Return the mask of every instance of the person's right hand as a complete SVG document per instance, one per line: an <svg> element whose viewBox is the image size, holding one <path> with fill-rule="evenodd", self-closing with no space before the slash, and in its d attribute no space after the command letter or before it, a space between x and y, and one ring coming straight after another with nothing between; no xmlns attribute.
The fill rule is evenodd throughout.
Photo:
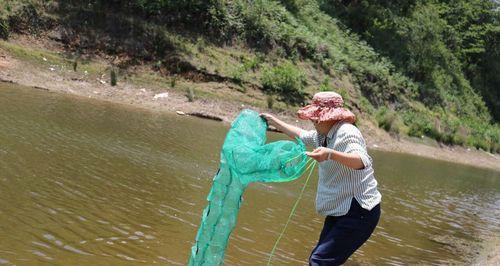
<svg viewBox="0 0 500 266"><path fill-rule="evenodd" d="M277 127L277 123L276 120L278 119L271 114L267 113L261 113L260 116L261 117L267 121L268 125L273 125L271 126Z"/></svg>

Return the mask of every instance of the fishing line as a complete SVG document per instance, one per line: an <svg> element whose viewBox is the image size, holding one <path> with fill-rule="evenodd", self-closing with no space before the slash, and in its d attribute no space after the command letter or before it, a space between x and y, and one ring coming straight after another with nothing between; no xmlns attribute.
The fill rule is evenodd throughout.
<svg viewBox="0 0 500 266"><path fill-rule="evenodd" d="M317 161L313 161L312 163L308 165L305 171L306 173L308 169L310 171L306 179L298 197L296 201L293 206L288 218L280 234L273 247L268 259L267 266L269 266L270 265L276 249L288 226L289 222L290 222L292 217L295 213L297 207L301 199L306 188L313 171Z"/></svg>

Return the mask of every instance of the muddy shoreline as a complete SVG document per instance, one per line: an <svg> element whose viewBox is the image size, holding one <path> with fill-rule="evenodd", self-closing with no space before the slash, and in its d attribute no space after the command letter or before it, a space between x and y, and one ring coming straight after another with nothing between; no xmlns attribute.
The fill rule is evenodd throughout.
<svg viewBox="0 0 500 266"><path fill-rule="evenodd" d="M102 75L97 76L81 71L74 72L71 67L60 64L44 64L51 59L41 58L41 63L16 56L0 45L0 82L9 82L46 91L66 93L113 102L137 106L148 109L212 119L228 123L234 119L241 109L250 108L260 112L271 112L288 122L304 128L313 128L308 122L298 120L293 111L285 111L277 112L269 109L238 101L238 95L234 95L228 100L221 97L207 97L203 95L196 97L193 101L189 101L185 91L169 87L164 81L137 84L128 76L120 77L117 86L110 86L109 81L109 73L104 71ZM359 117L358 125L365 138L370 149L411 154L424 157L463 164L500 171L500 155L465 147L443 145L432 140L404 137L394 137L376 126L372 121ZM11 42L22 47L32 46L62 53L64 49L53 43L41 42L35 39L20 38ZM193 86L204 86L209 90L216 91L222 95L234 93L227 89L228 84L213 82L207 82L202 84L193 82ZM105 69L107 62L105 58L96 57L94 61ZM134 71L144 74L152 72L150 68L139 68ZM257 92L252 92L254 98L263 97ZM190 81L184 81L187 88L191 85Z"/></svg>

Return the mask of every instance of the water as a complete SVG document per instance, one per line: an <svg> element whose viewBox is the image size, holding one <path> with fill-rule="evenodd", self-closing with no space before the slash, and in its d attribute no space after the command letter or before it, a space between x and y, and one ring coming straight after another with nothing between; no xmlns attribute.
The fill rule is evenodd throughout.
<svg viewBox="0 0 500 266"><path fill-rule="evenodd" d="M122 105L0 84L0 265L148 265L153 264L182 265L186 263L211 183L211 179L218 167L218 153L228 127L220 123L193 118L158 113ZM350 265L366 264L385 265L458 263L467 264L486 237L500 235L500 173L407 155L371 151L375 164L376 174L383 197L381 222L370 240L348 261ZM304 178L288 183L251 185L245 194L237 226L232 235L226 255L226 265L263 265L298 194ZM322 219L314 212L315 178L308 189L274 257L274 265L304 265L321 231ZM280 135L271 135L270 139L278 139Z"/></svg>

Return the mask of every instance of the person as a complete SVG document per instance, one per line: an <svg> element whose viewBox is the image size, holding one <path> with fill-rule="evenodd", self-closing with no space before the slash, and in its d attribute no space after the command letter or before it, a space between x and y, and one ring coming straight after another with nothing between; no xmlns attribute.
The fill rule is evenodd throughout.
<svg viewBox="0 0 500 266"><path fill-rule="evenodd" d="M292 138L298 137L307 145L316 148L311 152L306 152L307 155L319 162L319 175L316 199L316 209L319 214L326 216L320 237L309 258L309 265L339 265L344 263L371 235L379 221L381 196L377 188L377 183L372 165L372 158L368 155L364 139L358 128L354 124L356 120L355 115L350 111L343 107L343 98L335 92L319 92L314 95L311 104L301 108L298 112L298 118L306 120L311 120L316 130L307 131L293 125L288 124L268 113L260 114L268 123Z"/></svg>

